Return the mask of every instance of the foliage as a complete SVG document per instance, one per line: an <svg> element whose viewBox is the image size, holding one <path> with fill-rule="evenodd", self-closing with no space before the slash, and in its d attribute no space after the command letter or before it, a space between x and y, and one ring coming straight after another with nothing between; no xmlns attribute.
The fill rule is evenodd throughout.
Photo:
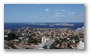
<svg viewBox="0 0 90 55"><path fill-rule="evenodd" d="M4 37L5 40L9 40L18 39L18 36L15 35L15 33L10 33L9 32L8 37Z"/></svg>

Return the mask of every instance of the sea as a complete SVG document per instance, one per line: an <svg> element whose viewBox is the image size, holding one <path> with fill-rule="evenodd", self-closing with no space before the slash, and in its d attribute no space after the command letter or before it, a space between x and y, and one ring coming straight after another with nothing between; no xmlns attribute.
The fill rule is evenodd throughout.
<svg viewBox="0 0 90 55"><path fill-rule="evenodd" d="M36 28L66 28L75 29L84 27L84 23L83 22L73 23L66 23L69 24L73 24L75 26L67 26L55 25L56 24L62 24L58 22L52 23L44 23L40 22L42 23L4 23L4 30L7 29L18 29L23 27Z"/></svg>

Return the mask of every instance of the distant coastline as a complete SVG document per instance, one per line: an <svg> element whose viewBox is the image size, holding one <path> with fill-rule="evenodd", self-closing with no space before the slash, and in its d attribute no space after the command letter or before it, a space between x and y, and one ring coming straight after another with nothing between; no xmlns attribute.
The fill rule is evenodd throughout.
<svg viewBox="0 0 90 55"><path fill-rule="evenodd" d="M68 22L70 23L65 23L63 22L62 24L64 23L64 25L62 25L61 24L61 22L53 23L43 23L45 22L41 23L43 22L40 22L36 23L4 23L4 29L16 29L24 27L37 28L68 28L75 29L80 28L84 26L84 23L82 22L78 22L80 23L76 22L78 23L72 23Z"/></svg>

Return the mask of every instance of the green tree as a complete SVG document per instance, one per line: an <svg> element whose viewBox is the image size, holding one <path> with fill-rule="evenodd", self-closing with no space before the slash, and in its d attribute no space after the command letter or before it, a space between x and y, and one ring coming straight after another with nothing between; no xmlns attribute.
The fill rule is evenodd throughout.
<svg viewBox="0 0 90 55"><path fill-rule="evenodd" d="M10 33L9 32L8 37L3 38L6 40L9 40L18 39L18 36L15 35L15 33Z"/></svg>

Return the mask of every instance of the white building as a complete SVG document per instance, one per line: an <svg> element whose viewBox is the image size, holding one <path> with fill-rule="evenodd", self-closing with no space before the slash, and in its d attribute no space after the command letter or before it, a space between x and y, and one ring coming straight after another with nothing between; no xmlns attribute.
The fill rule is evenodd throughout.
<svg viewBox="0 0 90 55"><path fill-rule="evenodd" d="M44 36L43 38L42 36L42 43L45 43L49 41L49 37Z"/></svg>
<svg viewBox="0 0 90 55"><path fill-rule="evenodd" d="M79 43L77 47L77 49L84 49L84 42L80 41L79 42Z"/></svg>
<svg viewBox="0 0 90 55"><path fill-rule="evenodd" d="M51 47L51 49L55 47L55 42L54 38L52 38L44 36L43 38L42 36L42 45L44 43L49 50Z"/></svg>

